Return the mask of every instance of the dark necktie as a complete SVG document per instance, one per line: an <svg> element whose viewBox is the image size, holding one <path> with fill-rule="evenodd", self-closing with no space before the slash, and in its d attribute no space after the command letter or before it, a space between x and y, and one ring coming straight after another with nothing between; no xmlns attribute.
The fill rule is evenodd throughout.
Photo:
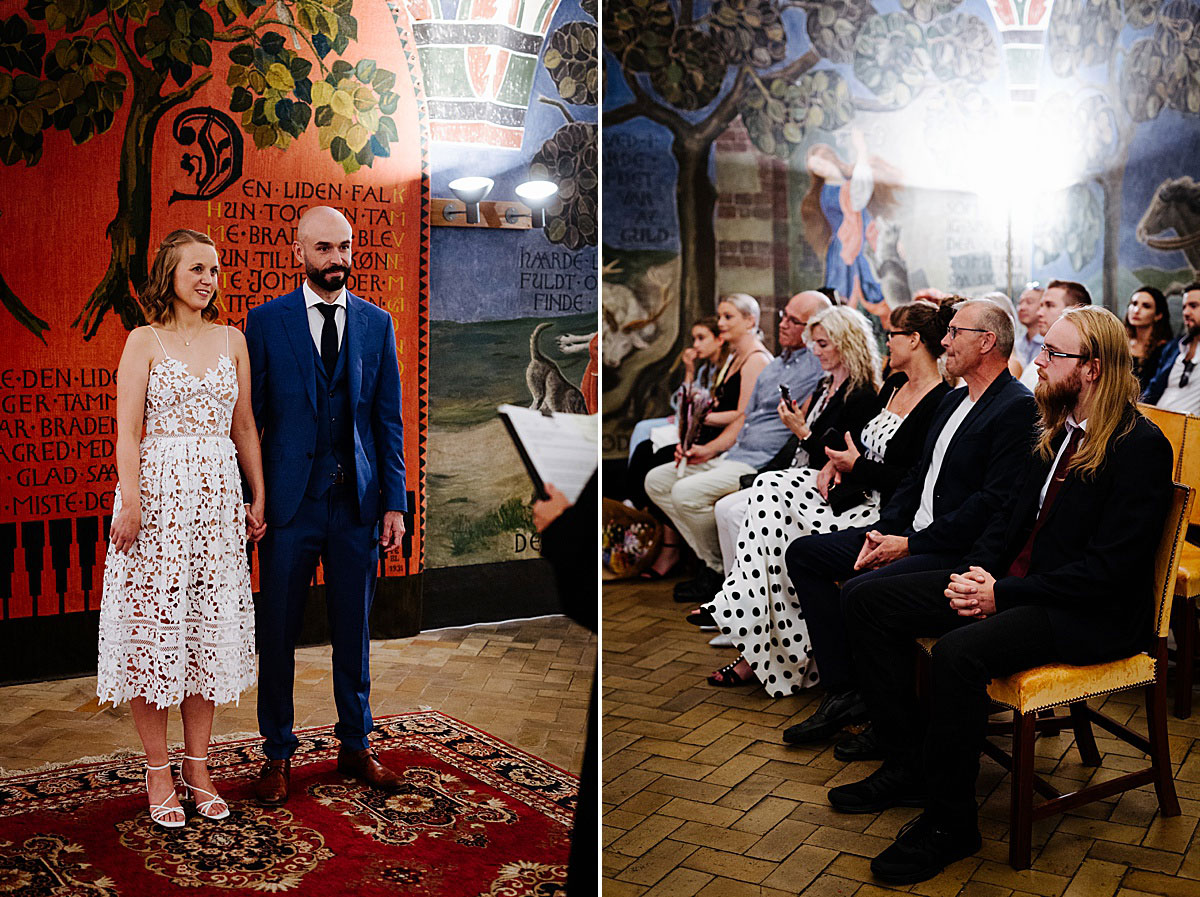
<svg viewBox="0 0 1200 897"><path fill-rule="evenodd" d="M1081 427L1073 427L1066 448L1056 466L1045 496L1033 527L1023 548L1011 565L1008 572L1009 576L1023 577L1028 573L1034 541L1043 524L1054 501L1067 475L1068 465L1078 446L1084 432Z"/></svg>
<svg viewBox="0 0 1200 897"><path fill-rule="evenodd" d="M323 303L316 306L317 310L325 317L321 333L320 352L327 376L332 378L337 364L339 348L339 344L335 315L338 306L331 304Z"/></svg>

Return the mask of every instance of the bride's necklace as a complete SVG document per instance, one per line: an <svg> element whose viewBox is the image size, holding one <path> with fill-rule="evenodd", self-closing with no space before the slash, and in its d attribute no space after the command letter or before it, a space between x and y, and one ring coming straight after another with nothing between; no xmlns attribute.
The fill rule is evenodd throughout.
<svg viewBox="0 0 1200 897"><path fill-rule="evenodd" d="M190 337L185 337L181 327L177 324L175 332L179 335L186 347L190 347L191 344L202 331L206 329L203 322Z"/></svg>

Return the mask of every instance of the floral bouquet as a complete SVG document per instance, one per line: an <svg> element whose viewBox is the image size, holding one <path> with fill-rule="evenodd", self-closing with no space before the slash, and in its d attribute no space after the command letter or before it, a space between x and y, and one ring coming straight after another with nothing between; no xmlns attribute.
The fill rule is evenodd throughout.
<svg viewBox="0 0 1200 897"><path fill-rule="evenodd" d="M681 392L677 416L679 431L679 443L681 451L685 453L694 445L707 414L713 406L714 400L708 389L694 385L681 387ZM684 476L685 465L680 461L676 461L677 476Z"/></svg>
<svg viewBox="0 0 1200 897"><path fill-rule="evenodd" d="M662 529L658 521L648 514L607 498L603 500L602 559L605 579L625 578L635 576L650 566L657 556L662 544Z"/></svg>

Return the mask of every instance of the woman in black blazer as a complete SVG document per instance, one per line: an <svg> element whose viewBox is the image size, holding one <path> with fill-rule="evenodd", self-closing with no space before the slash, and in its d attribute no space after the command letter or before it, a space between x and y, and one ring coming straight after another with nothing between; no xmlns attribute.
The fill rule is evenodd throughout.
<svg viewBox="0 0 1200 897"><path fill-rule="evenodd" d="M708 677L711 684L727 687L757 678L772 696L784 696L818 682L800 606L781 558L786 546L799 536L873 524L882 505L908 470L918 462L935 409L949 389L938 368L942 340L954 309L920 301L893 310L887 336L892 375L879 391L849 388L849 375L839 385L827 376L829 392L815 397L803 427L793 426L799 416L782 407L780 414L798 436L797 465L785 470L759 474L747 496L747 513L732 545L736 557L720 593L698 613L728 631L740 653L738 660ZM861 366L860 357L873 357L873 341L866 321L854 310L838 307L812 319L809 347L821 357L823 340L832 344L845 367ZM824 410L817 406L828 395Z"/></svg>

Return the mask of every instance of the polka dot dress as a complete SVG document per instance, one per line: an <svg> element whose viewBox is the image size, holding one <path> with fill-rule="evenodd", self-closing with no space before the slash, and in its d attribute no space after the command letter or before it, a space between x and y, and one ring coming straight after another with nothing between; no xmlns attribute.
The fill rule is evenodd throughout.
<svg viewBox="0 0 1200 897"><path fill-rule="evenodd" d="M802 536L873 524L879 518L879 493L871 492L862 504L836 515L820 495L816 485L818 471L810 468L794 468L761 474L749 492L747 514L737 535L737 556L720 592L707 607L724 633L730 636L768 693L775 698L795 693L819 681L802 612L784 565L784 552L791 541ZM887 444L905 418L884 409L865 426L861 434L865 457L880 462Z"/></svg>

